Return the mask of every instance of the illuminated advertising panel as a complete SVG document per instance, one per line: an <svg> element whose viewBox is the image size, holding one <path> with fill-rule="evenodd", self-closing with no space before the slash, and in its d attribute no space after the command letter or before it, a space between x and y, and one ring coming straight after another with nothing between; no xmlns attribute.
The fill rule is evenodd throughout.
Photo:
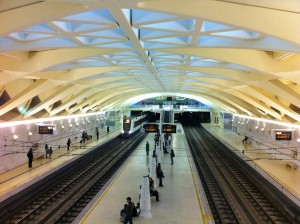
<svg viewBox="0 0 300 224"><path fill-rule="evenodd" d="M43 125L44 126L39 126L39 134L53 134L54 127L53 126Z"/></svg>
<svg viewBox="0 0 300 224"><path fill-rule="evenodd" d="M276 131L275 134L276 140L291 140L292 138L292 132L290 131Z"/></svg>
<svg viewBox="0 0 300 224"><path fill-rule="evenodd" d="M144 127L146 133L157 133L158 131L158 125L156 124L145 124Z"/></svg>
<svg viewBox="0 0 300 224"><path fill-rule="evenodd" d="M176 125L167 124L163 124L162 127L162 132L165 133L176 133Z"/></svg>

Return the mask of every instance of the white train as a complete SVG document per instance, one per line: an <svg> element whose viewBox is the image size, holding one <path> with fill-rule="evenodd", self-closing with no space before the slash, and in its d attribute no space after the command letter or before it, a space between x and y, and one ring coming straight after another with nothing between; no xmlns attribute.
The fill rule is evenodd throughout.
<svg viewBox="0 0 300 224"><path fill-rule="evenodd" d="M141 126L142 128L144 124L147 123L148 119L148 114L142 114L144 115L137 116L127 117L123 119L123 124L122 137L128 137L137 131L140 130Z"/></svg>

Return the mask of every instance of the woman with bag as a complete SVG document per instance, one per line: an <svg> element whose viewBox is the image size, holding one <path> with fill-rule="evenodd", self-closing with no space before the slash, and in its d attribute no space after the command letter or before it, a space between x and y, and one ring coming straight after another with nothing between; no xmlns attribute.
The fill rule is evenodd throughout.
<svg viewBox="0 0 300 224"><path fill-rule="evenodd" d="M171 165L173 165L173 159L175 156L175 154L172 148L170 154L171 161Z"/></svg>

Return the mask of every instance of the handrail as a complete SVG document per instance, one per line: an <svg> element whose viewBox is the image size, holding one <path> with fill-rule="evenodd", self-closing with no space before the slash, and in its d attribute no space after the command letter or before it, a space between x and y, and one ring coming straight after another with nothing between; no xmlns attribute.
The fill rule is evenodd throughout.
<svg viewBox="0 0 300 224"><path fill-rule="evenodd" d="M237 148L224 141L224 140L212 134L211 130L204 128L217 139L225 145L230 149L237 155L246 162L250 162L254 165L254 169L258 172L267 180L280 190L282 194L286 195L289 198L296 204L299 206L300 206L300 194L295 191L289 187L289 186L282 182L277 178L268 172L263 168L257 164L255 162L255 158L254 160L252 159L248 156L244 154ZM263 172L263 174L262 175L259 171ZM249 159L245 159L246 156ZM268 178L266 177L270 177L270 179ZM239 152L240 154L236 153ZM259 168L259 170L256 169Z"/></svg>

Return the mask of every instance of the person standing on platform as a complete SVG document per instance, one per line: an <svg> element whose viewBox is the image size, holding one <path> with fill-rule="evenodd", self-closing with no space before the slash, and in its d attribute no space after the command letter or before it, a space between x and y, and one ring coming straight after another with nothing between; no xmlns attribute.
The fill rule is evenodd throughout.
<svg viewBox="0 0 300 224"><path fill-rule="evenodd" d="M159 186L162 187L163 186L162 181L163 176L164 178L163 172L161 168L161 164L159 162L156 168L157 179L158 177L159 179Z"/></svg>
<svg viewBox="0 0 300 224"><path fill-rule="evenodd" d="M49 159L53 158L52 157L52 153L53 153L52 147L50 147L49 152Z"/></svg>
<svg viewBox="0 0 300 224"><path fill-rule="evenodd" d="M67 142L67 150L69 151L71 143L70 137Z"/></svg>
<svg viewBox="0 0 300 224"><path fill-rule="evenodd" d="M146 153L148 157L149 154L150 146L148 140L146 143Z"/></svg>
<svg viewBox="0 0 300 224"><path fill-rule="evenodd" d="M110 130L109 126L107 126L107 134L109 134Z"/></svg>
<svg viewBox="0 0 300 224"><path fill-rule="evenodd" d="M32 166L33 154L32 149L31 147L27 154L28 160L29 158L29 162L28 165L30 169Z"/></svg>
<svg viewBox="0 0 300 224"><path fill-rule="evenodd" d="M97 126L96 131L96 135L98 141L99 138L99 131Z"/></svg>
<svg viewBox="0 0 300 224"><path fill-rule="evenodd" d="M171 161L171 165L173 165L173 159L175 156L174 150L172 148L170 154Z"/></svg>
<svg viewBox="0 0 300 224"><path fill-rule="evenodd" d="M172 141L172 137L170 133L168 136L168 143L170 147Z"/></svg>
<svg viewBox="0 0 300 224"><path fill-rule="evenodd" d="M49 150L48 144L46 144L45 147L46 158L48 158L48 154Z"/></svg>
<svg viewBox="0 0 300 224"><path fill-rule="evenodd" d="M124 224L131 223L129 224L133 224L133 214L134 204L135 203L131 202L131 197L127 197L127 202L128 204L125 210L126 218L125 216Z"/></svg>

